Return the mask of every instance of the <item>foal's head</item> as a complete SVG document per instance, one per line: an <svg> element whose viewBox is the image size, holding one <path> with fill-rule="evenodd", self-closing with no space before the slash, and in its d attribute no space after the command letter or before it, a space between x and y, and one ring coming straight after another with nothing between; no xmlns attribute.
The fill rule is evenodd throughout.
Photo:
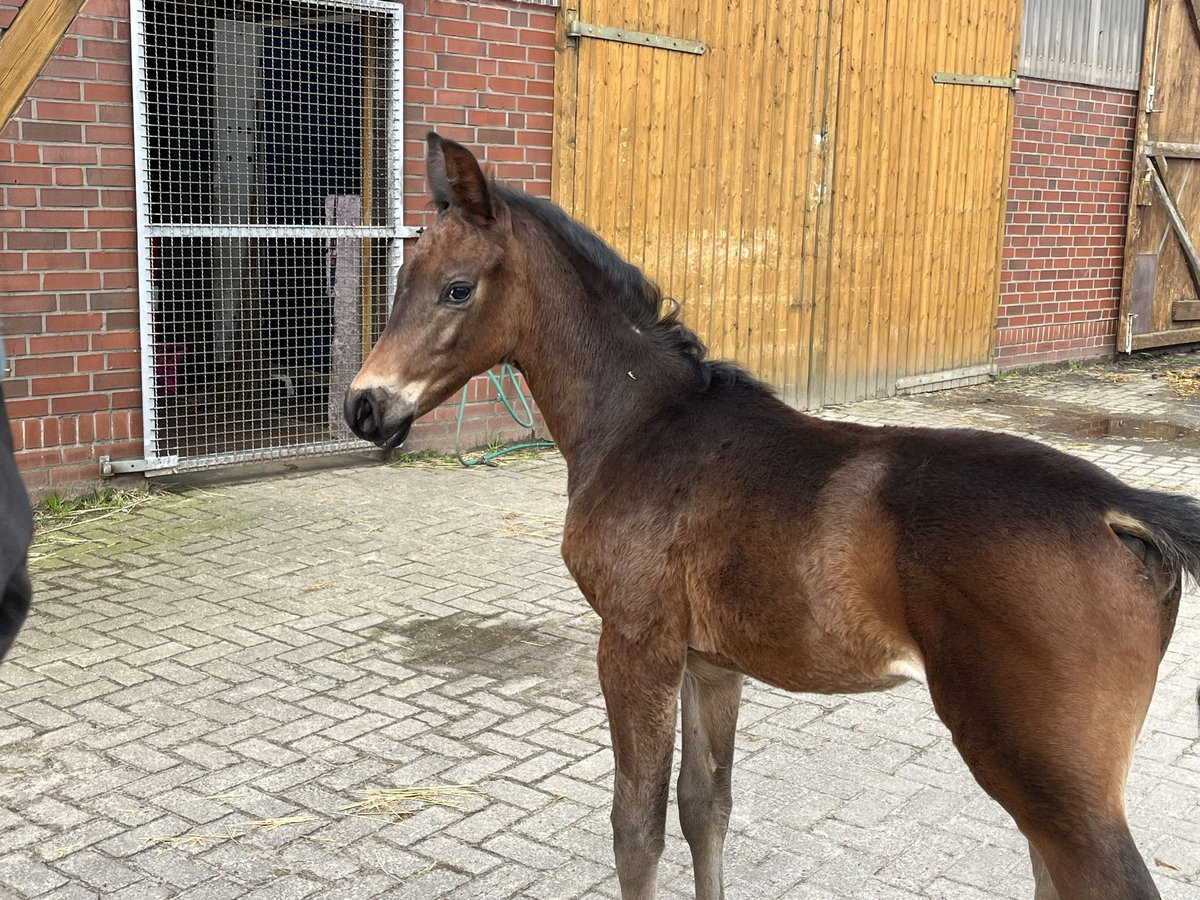
<svg viewBox="0 0 1200 900"><path fill-rule="evenodd" d="M472 153L460 145L431 133L427 139L427 175L438 217L424 233L400 273L394 303L384 331L349 388L344 403L345 418L356 435L390 449L403 443L414 420L438 405L471 377L510 357L522 323L522 281L518 269L523 256L513 236L511 217L503 200L488 183Z"/></svg>

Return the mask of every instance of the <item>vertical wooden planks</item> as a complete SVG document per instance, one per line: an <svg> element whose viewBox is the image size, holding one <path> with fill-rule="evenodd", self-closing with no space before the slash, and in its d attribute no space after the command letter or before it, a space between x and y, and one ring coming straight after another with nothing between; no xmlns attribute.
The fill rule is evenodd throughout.
<svg viewBox="0 0 1200 900"><path fill-rule="evenodd" d="M566 37L567 11L576 12L577 5L569 0L564 5L556 23L555 64L554 128L551 176L551 192L556 201L567 210L574 209L576 188L576 161L579 137L579 124L577 118L579 85L579 43Z"/></svg>
<svg viewBox="0 0 1200 900"><path fill-rule="evenodd" d="M573 52L578 60L573 132L565 128L555 137L574 161L571 187L556 179L555 196L684 304L684 316L717 355L736 358L798 405L811 406L891 393L898 378L988 363L992 349L1011 100L1005 89L931 83L933 71L1010 75L1019 0L992 6L981 0L937 0L913 6L880 0L769 0L759 5L700 0L648 5L629 0L588 0L579 14L589 22L700 40L708 47L702 57L586 39Z"/></svg>
<svg viewBox="0 0 1200 900"><path fill-rule="evenodd" d="M834 228L834 183L837 133L839 128L838 107L841 90L840 73L842 60L844 20L844 5L836 0L828 0L824 7L827 17L823 37L825 52L817 55L825 64L814 71L813 92L820 97L820 140L815 143L819 150L814 159L810 185L815 226L809 246L812 260L812 316L804 406L813 408L827 402L826 377L827 370L828 322L834 283L830 251ZM822 85L826 89L817 93Z"/></svg>
<svg viewBox="0 0 1200 900"><path fill-rule="evenodd" d="M1002 237L1002 193L1011 120L1011 97L1004 88L930 83L933 72L1009 76L1018 8L1015 2L993 5L967 0L943 0L902 8L881 0L856 0L845 5L839 92L831 265L823 402L842 402L890 393L898 378L985 365L990 361L999 281L998 260Z"/></svg>

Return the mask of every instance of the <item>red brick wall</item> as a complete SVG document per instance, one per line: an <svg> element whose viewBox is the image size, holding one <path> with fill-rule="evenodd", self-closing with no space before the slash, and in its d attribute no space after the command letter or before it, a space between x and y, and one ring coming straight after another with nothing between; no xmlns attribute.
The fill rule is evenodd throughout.
<svg viewBox="0 0 1200 900"><path fill-rule="evenodd" d="M33 488L96 478L98 455L140 456L140 409L127 3L116 0L90 0L29 92L29 97L0 136L0 223L4 231L0 284L0 326L9 360L9 375L2 383L12 421L18 461ZM20 3L0 2L0 24L9 25Z"/></svg>
<svg viewBox="0 0 1200 900"><path fill-rule="evenodd" d="M405 162L406 224L423 225L432 220L424 176L425 135L431 130L469 146L480 158L487 172L538 196L549 196L553 115L555 7L525 3L467 3L456 0L428 0L405 3ZM499 435L512 437L522 433L496 399L490 380L482 376L471 383L463 431L468 448ZM412 449L452 447L457 426L458 396L416 424L405 447Z"/></svg>
<svg viewBox="0 0 1200 900"><path fill-rule="evenodd" d="M141 411L129 48L128 0L88 0L14 118L0 134L0 294L0 329L10 361L3 387L9 406L19 463L29 486L36 490L96 480L100 455L125 458L141 456ZM405 10L406 120L406 219L418 225L428 216L423 175L424 133L431 128L476 147L495 174L538 195L549 194L553 69L554 8L536 3L412 1ZM515 429L485 382L472 386L465 433L468 446ZM452 446L455 410L439 410L414 430L413 446ZM0 0L0 27L10 24L22 0Z"/></svg>
<svg viewBox="0 0 1200 900"><path fill-rule="evenodd" d="M1017 92L996 343L996 363L1003 369L1108 355L1114 351L1120 291L1136 100L1134 92L1065 84L1022 78Z"/></svg>

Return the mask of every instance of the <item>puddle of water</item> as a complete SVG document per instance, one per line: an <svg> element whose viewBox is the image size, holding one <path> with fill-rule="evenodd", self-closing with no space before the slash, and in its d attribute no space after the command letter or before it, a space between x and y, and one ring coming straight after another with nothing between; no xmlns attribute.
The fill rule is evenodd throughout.
<svg viewBox="0 0 1200 900"><path fill-rule="evenodd" d="M1194 430L1171 422L1119 417L1077 417L1055 416L1045 424L1052 430L1075 437L1107 437L1132 438L1150 441L1175 441L1197 435Z"/></svg>
<svg viewBox="0 0 1200 900"><path fill-rule="evenodd" d="M509 623L490 622L482 624L480 618L464 613L460 613L443 618L419 619L404 622L388 621L364 630L363 635L374 638L396 636L405 640L417 660L428 665L446 666L465 671L493 672L501 662L513 667L521 657L531 661L530 668L536 671L538 662L546 659L547 654L553 657L552 639L535 627ZM505 675L513 675L514 671L506 671Z"/></svg>

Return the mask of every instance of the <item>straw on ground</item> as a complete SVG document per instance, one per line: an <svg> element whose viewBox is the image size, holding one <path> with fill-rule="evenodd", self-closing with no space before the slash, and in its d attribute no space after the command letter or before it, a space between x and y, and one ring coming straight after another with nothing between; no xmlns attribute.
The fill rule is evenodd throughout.
<svg viewBox="0 0 1200 900"><path fill-rule="evenodd" d="M285 827L306 824L321 821L316 815L299 815L247 821L227 824L220 831L204 832L194 832L173 836L151 836L147 839L153 843L176 849L203 846L208 844L240 839L257 830L272 831Z"/></svg>
<svg viewBox="0 0 1200 900"><path fill-rule="evenodd" d="M338 807L336 811L359 816L380 816L394 818L403 818L412 815L424 806L441 806L459 809L464 799L477 795L476 791L464 785L447 786L370 789L354 793L358 800Z"/></svg>
<svg viewBox="0 0 1200 900"><path fill-rule="evenodd" d="M358 816L375 816L402 819L412 815L427 806L441 806L459 809L465 799L478 795L476 791L464 785L369 789L352 793L358 799L335 808L337 813ZM328 824L326 820L310 813L273 818L229 823L215 830L192 832L179 835L152 835L147 840L163 848L180 849L200 847L231 840L236 841L256 831L272 831L282 828L315 823ZM212 795L208 799L217 799L223 796L232 797L237 795Z"/></svg>

